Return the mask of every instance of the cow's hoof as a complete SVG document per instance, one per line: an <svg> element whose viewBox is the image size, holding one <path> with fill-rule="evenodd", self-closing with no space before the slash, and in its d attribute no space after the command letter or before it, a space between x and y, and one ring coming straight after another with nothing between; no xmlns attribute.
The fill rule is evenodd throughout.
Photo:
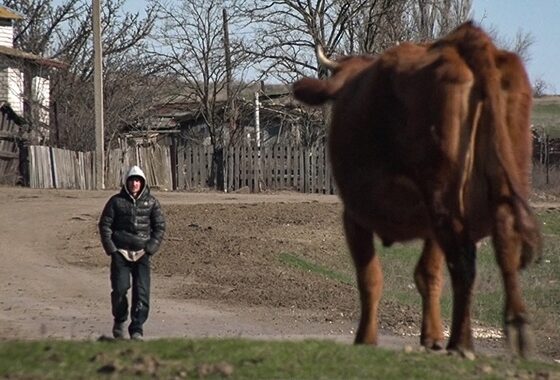
<svg viewBox="0 0 560 380"><path fill-rule="evenodd" d="M514 322L506 324L506 331L505 331L511 351L514 353L525 359L530 358L534 351L534 340L532 331L530 327L527 323L517 323Z"/></svg>
<svg viewBox="0 0 560 380"><path fill-rule="evenodd" d="M440 349L432 349L426 351L429 353L435 355L447 355L450 353L444 348Z"/></svg>
<svg viewBox="0 0 560 380"><path fill-rule="evenodd" d="M448 348L447 351L449 355L455 355L460 357L471 361L476 359L476 355L474 354L473 350L469 349L459 348Z"/></svg>
<svg viewBox="0 0 560 380"><path fill-rule="evenodd" d="M422 346L431 351L440 351L444 350L444 341L442 340L424 339L421 343Z"/></svg>
<svg viewBox="0 0 560 380"><path fill-rule="evenodd" d="M358 336L355 337L354 344L357 345L369 345L376 346L378 345L377 338L370 337L366 338Z"/></svg>
<svg viewBox="0 0 560 380"><path fill-rule="evenodd" d="M441 340L433 342L430 348L433 351L443 351L445 347L444 344L443 340Z"/></svg>

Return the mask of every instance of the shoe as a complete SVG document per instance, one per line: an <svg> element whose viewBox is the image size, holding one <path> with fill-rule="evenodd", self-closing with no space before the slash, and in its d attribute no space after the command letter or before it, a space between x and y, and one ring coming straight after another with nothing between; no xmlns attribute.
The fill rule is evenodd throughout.
<svg viewBox="0 0 560 380"><path fill-rule="evenodd" d="M126 328L125 324L127 324L124 322L115 322L113 326L113 331L112 329L113 334L113 337L116 339L124 339L125 335Z"/></svg>
<svg viewBox="0 0 560 380"><path fill-rule="evenodd" d="M139 332L135 332L131 334L131 340L139 341L143 341L143 335Z"/></svg>

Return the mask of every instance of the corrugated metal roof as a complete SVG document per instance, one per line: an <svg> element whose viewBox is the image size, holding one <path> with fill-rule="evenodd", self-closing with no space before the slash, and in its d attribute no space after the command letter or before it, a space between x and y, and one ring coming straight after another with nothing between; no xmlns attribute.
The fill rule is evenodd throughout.
<svg viewBox="0 0 560 380"><path fill-rule="evenodd" d="M25 18L24 17L24 16L18 12L11 9L7 7L3 6L0 5L0 18L7 19L17 20Z"/></svg>
<svg viewBox="0 0 560 380"><path fill-rule="evenodd" d="M64 62L58 60L45 58L37 55L12 48L3 46L0 46L0 55L4 55L17 58L36 62L39 65L51 67L62 68L68 67L68 64Z"/></svg>

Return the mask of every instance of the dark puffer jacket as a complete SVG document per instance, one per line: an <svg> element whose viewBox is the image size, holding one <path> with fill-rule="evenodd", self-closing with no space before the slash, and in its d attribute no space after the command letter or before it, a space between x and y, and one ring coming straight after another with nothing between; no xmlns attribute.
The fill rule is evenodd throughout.
<svg viewBox="0 0 560 380"><path fill-rule="evenodd" d="M135 200L126 189L126 183L120 192L109 199L102 213L99 223L99 230L103 247L108 255L117 251L118 248L136 251L144 249L147 254L152 255L158 251L165 233L165 220L158 200L150 194L149 186L144 185L139 197Z"/></svg>

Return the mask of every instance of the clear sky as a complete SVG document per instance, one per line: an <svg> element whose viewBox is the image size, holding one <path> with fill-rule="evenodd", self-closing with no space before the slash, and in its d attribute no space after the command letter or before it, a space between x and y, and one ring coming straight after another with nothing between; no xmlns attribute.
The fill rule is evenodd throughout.
<svg viewBox="0 0 560 380"><path fill-rule="evenodd" d="M532 82L537 79L543 79L549 86L547 93L560 94L560 0L473 0L473 18L484 27L494 27L502 39L513 40L518 30L529 33L534 37L534 42L529 51L531 59L526 65ZM133 10L141 10L146 0L126 0L126 5Z"/></svg>
<svg viewBox="0 0 560 380"><path fill-rule="evenodd" d="M481 23L483 27L493 26L502 38L513 39L518 31L529 32L534 37L534 42L529 51L531 58L527 65L531 81L540 78L550 85L546 92L560 94L560 0L473 0L474 20Z"/></svg>

